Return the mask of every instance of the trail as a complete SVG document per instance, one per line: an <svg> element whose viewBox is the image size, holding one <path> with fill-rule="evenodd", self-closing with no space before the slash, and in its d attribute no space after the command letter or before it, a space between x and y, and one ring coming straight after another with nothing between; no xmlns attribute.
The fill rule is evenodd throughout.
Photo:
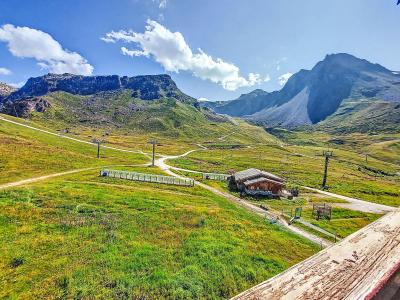
<svg viewBox="0 0 400 300"><path fill-rule="evenodd" d="M61 176L66 175L82 172L90 170L98 169L98 167L94 167L92 168L86 168L73 170L57 173L41 176L33 178L26 179L14 182L3 184L0 185L0 190L8 188L13 187L24 185L52 178Z"/></svg>
<svg viewBox="0 0 400 300"><path fill-rule="evenodd" d="M280 219L280 215L267 212L259 207L242 200L230 194L222 192L214 188L199 182L195 181L197 185L229 200L240 205L250 211L270 220L274 220L288 229L314 242L319 243L324 246L330 246L332 243L307 232L299 228L287 224L285 220ZM199 145L200 149L194 149L180 155L170 156L164 155L154 161L156 166L157 166L166 173L177 178L186 178L171 171L172 169L188 172L195 172L195 171L171 167L165 161L169 159L174 159L186 156L196 151L203 151L208 149L206 147ZM81 169L68 171L22 180L15 182L0 185L0 189L18 186L56 177L94 169L99 168L97 167ZM97 144L79 139L58 134L47 130L41 129L4 118L5 117L0 116L0 120L41 132L62 138L90 145L97 146ZM104 148L123 152L143 154L149 158L149 154L143 152L138 150L130 150L107 146L101 146ZM235 132L221 138L223 139Z"/></svg>
<svg viewBox="0 0 400 300"><path fill-rule="evenodd" d="M259 207L232 195L197 181L195 181L195 184L219 196L223 197L228 200L264 218L276 221L280 225L295 233L304 237L311 241L326 247L333 245L333 243L312 234L299 228L290 225L286 223L286 221L281 219L279 215L265 210ZM188 172L198 172L180 168L175 168L167 164L166 160L170 159L174 159L186 156L196 151L202 151L206 149L194 149L196 150L191 150L183 154L174 156L163 156L155 160L155 165L168 174L175 177L184 179L186 177L176 174L171 170L176 170Z"/></svg>
<svg viewBox="0 0 400 300"><path fill-rule="evenodd" d="M99 168L103 168L119 166L128 166L133 167L142 166L146 166L149 164L140 164L136 165L119 165L105 166L101 166L86 168L76 169L62 172L45 175L26 179L8 183L0 184L0 190L13 187L24 185L53 178L62 176L72 174L88 171L93 170L98 170Z"/></svg>
<svg viewBox="0 0 400 300"><path fill-rule="evenodd" d="M354 210L370 213L375 213L380 214L395 211L397 207L393 207L381 204L374 203L358 199L329 192L309 187L303 186L303 188L312 191L332 197L347 201L348 203L336 203L333 205Z"/></svg>
<svg viewBox="0 0 400 300"><path fill-rule="evenodd" d="M81 143L92 145L97 147L97 144L95 143L79 139L63 135L46 130L38 128L28 125L14 121L5 118L1 116L0 115L0 120L3 121L27 128L37 131L41 132L62 138L74 141ZM136 153L144 155L148 157L150 157L150 155L149 154L139 150L130 150L103 145L100 147L107 149L123 152L132 153Z"/></svg>

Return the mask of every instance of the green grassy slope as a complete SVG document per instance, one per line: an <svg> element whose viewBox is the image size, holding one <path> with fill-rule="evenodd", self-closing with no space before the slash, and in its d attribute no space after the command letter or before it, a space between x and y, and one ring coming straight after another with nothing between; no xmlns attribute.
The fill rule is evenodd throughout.
<svg viewBox="0 0 400 300"><path fill-rule="evenodd" d="M191 137L200 135L212 137L218 131L215 127L219 121L227 121L227 119L214 115L215 122L211 121L207 117L210 113L206 114L192 105L166 98L158 100L149 101L132 98L130 90L97 94L89 96L84 96L74 95L63 92L59 92L51 93L44 97L52 106L43 113L35 113L30 117L33 121L45 123L51 127L78 127L76 126L100 128L104 130L114 131L119 129L130 134L162 133L167 136L172 137Z"/></svg>
<svg viewBox="0 0 400 300"><path fill-rule="evenodd" d="M120 146L148 151L148 139L156 138L160 143L160 151L164 153L178 154L197 147L198 143L223 143L228 144L277 143L277 139L266 133L262 128L250 125L242 121L216 115L205 109L199 109L191 104L179 102L172 99L164 99L152 101L146 101L132 98L130 91L119 91L87 96L74 95L63 92L50 93L43 98L52 105L44 113L38 112L31 113L27 118L34 126L50 129L70 136L79 137L89 140L95 137L100 138L115 146ZM236 133L234 140L230 135L234 132Z"/></svg>
<svg viewBox="0 0 400 300"><path fill-rule="evenodd" d="M134 298L161 299L228 298L278 273L316 252L318 247L305 240L268 223L260 218L201 188L189 188L138 183L98 177L97 172L94 171L0 192L0 298L22 298L27 299L50 298L96 298L111 299Z"/></svg>
<svg viewBox="0 0 400 300"><path fill-rule="evenodd" d="M108 149L102 149L101 154L102 158L100 160L96 158L97 152L96 146L77 142L26 128L0 120L0 168L1 172L0 183L5 183L74 169L120 164L142 164L148 162L148 158L141 154L120 152Z"/></svg>
<svg viewBox="0 0 400 300"><path fill-rule="evenodd" d="M400 131L400 103L388 102L371 99L359 100L353 101L350 99L343 102L335 113L322 122L316 125L316 129L336 133L350 133L354 132L367 133L371 134L380 132L397 133Z"/></svg>
<svg viewBox="0 0 400 300"><path fill-rule="evenodd" d="M171 163L182 168L203 171L226 173L231 170L238 170L254 167L266 170L286 178L290 185L306 185L319 188L321 183L324 165L324 159L319 155L327 148L311 146L269 146L254 146L250 148L234 149L223 149L195 152L186 157L176 159ZM334 149L335 156L331 161L329 169L328 183L330 191L374 202L396 206L400 206L400 176L396 176L395 172L399 171L399 166L390 164L371 158L365 163L363 155L344 149ZM370 170L380 170L390 175L376 173Z"/></svg>

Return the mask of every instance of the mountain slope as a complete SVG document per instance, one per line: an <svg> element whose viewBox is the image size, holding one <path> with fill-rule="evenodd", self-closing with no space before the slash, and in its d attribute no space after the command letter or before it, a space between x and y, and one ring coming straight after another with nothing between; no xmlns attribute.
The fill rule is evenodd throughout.
<svg viewBox="0 0 400 300"><path fill-rule="evenodd" d="M224 117L204 108L200 108L196 100L180 91L169 75L161 75L128 77L110 76L80 76L68 74L50 74L43 76L29 79L23 87L4 98L1 112L14 116L28 118L41 124L62 130L79 127L102 128L107 132L116 130L134 133L161 133L167 136L207 136L219 133L214 123L225 123L231 126L232 122L228 117Z"/></svg>
<svg viewBox="0 0 400 300"><path fill-rule="evenodd" d="M357 132L366 133L374 133L382 131L389 132L400 132L400 103L391 102L372 99L360 99L354 100L350 99L342 102L338 110L333 114L323 121L317 124L315 128L325 131L339 134Z"/></svg>
<svg viewBox="0 0 400 300"><path fill-rule="evenodd" d="M217 112L236 116L240 116L268 127L280 126L287 127L295 127L299 125L315 124L324 120L336 112L345 98L354 100L361 99L374 99L391 103L400 102L400 75L377 64L372 64L366 60L360 59L348 54L335 54L327 56L311 70L302 70L292 76L280 91L269 93L258 90L242 96L235 100L224 103L207 104ZM305 89L308 93L304 94Z"/></svg>

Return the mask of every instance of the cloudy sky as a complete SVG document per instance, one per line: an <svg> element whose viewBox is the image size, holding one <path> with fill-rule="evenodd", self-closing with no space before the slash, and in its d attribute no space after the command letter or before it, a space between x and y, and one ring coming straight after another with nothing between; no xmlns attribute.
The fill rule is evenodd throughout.
<svg viewBox="0 0 400 300"><path fill-rule="evenodd" d="M396 6L396 0L236 0L122 0L116 1L98 0L0 0L0 80L20 87L29 77L38 76L49 72L94 75L115 74L132 76L136 75L169 73L183 91L195 97L213 100L229 100L257 88L269 91L280 89L291 75L303 68L308 69L329 53L346 52L383 65L392 70L400 71L400 6Z"/></svg>

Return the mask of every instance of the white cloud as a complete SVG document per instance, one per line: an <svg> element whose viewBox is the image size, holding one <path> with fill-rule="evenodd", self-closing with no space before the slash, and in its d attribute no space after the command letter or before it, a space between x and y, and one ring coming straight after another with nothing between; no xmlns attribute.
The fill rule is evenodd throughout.
<svg viewBox="0 0 400 300"><path fill-rule="evenodd" d="M10 69L0 67L0 75L9 75L13 73L9 70Z"/></svg>
<svg viewBox="0 0 400 300"><path fill-rule="evenodd" d="M279 85L284 86L289 79L293 74L291 73L286 73L284 74L279 77L278 76L278 81Z"/></svg>
<svg viewBox="0 0 400 300"><path fill-rule="evenodd" d="M199 102L206 102L211 101L209 99L204 97L201 97L197 99Z"/></svg>
<svg viewBox="0 0 400 300"><path fill-rule="evenodd" d="M191 49L180 32L172 32L157 22L152 20L148 20L145 32L139 33L132 31L113 31L106 34L102 39L104 42L114 43L121 41L127 43L132 43L136 45L137 49L129 49L125 47L121 47L122 54L134 57L142 56L155 58L154 59L163 66L166 71L174 72L185 71L190 71L195 76L204 80L209 80L220 85L224 88L232 91L242 87L252 86L263 82L259 74L249 73L247 78L240 75L240 71L238 67L219 58L215 59L200 49L193 53Z"/></svg>
<svg viewBox="0 0 400 300"><path fill-rule="evenodd" d="M270 75L266 75L266 76L263 81L265 82L269 82L271 79Z"/></svg>
<svg viewBox="0 0 400 300"><path fill-rule="evenodd" d="M42 31L26 27L16 27L10 24L7 24L0 27L0 41L7 43L7 46L12 55L23 58L33 58L37 60L40 67L54 73L70 73L84 75L91 75L93 71L93 67L80 54L63 49L61 45L48 34Z"/></svg>

